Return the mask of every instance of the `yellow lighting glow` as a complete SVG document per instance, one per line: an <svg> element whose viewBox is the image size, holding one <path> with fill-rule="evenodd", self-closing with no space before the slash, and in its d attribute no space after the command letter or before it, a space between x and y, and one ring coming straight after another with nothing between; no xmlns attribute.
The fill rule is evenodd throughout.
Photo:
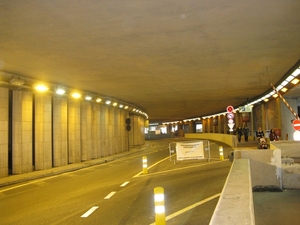
<svg viewBox="0 0 300 225"><path fill-rule="evenodd" d="M123 107L126 109L128 109L128 106Z"/></svg>
<svg viewBox="0 0 300 225"><path fill-rule="evenodd" d="M273 97L276 98L278 97L278 94L274 94Z"/></svg>
<svg viewBox="0 0 300 225"><path fill-rule="evenodd" d="M111 102L110 100L106 100L106 102L104 102L108 105L112 103Z"/></svg>
<svg viewBox="0 0 300 225"><path fill-rule="evenodd" d="M77 99L81 97L81 94L78 92L74 92L70 95L74 98Z"/></svg>
<svg viewBox="0 0 300 225"><path fill-rule="evenodd" d="M284 88L281 89L282 92L286 92L288 89L284 87Z"/></svg>
<svg viewBox="0 0 300 225"><path fill-rule="evenodd" d="M264 99L265 102L268 102L270 100L268 99Z"/></svg>
<svg viewBox="0 0 300 225"><path fill-rule="evenodd" d="M41 83L34 85L34 89L40 92L44 92L49 90L49 88L44 84Z"/></svg>
<svg viewBox="0 0 300 225"><path fill-rule="evenodd" d="M98 103L102 101L102 99L101 98L97 98L96 101L97 103L98 101Z"/></svg>
<svg viewBox="0 0 300 225"><path fill-rule="evenodd" d="M119 103L115 102L114 101L113 106L117 106L118 104Z"/></svg>
<svg viewBox="0 0 300 225"><path fill-rule="evenodd" d="M291 83L296 84L299 82L299 79L295 78L292 82L291 80Z"/></svg>
<svg viewBox="0 0 300 225"><path fill-rule="evenodd" d="M56 94L62 95L65 94L66 91L65 90L61 88L57 88L56 90Z"/></svg>
<svg viewBox="0 0 300 225"><path fill-rule="evenodd" d="M92 100L92 96L87 96L84 98L88 101Z"/></svg>
<svg viewBox="0 0 300 225"><path fill-rule="evenodd" d="M121 104L120 103L119 108L123 108L124 106L125 105Z"/></svg>

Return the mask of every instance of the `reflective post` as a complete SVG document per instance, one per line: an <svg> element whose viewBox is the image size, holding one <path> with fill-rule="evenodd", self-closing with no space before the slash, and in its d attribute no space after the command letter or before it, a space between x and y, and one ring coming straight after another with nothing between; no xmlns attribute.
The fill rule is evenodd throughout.
<svg viewBox="0 0 300 225"><path fill-rule="evenodd" d="M166 225L165 214L164 197L164 189L161 187L158 187L154 188L154 196L155 214L156 214L155 217L156 225Z"/></svg>
<svg viewBox="0 0 300 225"><path fill-rule="evenodd" d="M219 148L220 160L223 161L224 159L223 151L223 147L221 146L219 146Z"/></svg>
<svg viewBox="0 0 300 225"><path fill-rule="evenodd" d="M145 156L144 155L142 159L143 169L143 174L147 174L148 173L147 168L147 157Z"/></svg>

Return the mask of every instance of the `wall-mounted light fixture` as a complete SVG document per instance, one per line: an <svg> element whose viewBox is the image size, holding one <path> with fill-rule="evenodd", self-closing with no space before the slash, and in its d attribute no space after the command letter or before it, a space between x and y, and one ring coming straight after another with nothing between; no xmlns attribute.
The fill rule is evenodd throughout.
<svg viewBox="0 0 300 225"><path fill-rule="evenodd" d="M65 94L66 90L63 88L59 87L55 89L55 93L59 95L61 95Z"/></svg>
<svg viewBox="0 0 300 225"><path fill-rule="evenodd" d="M88 95L87 96L86 94L85 99L88 101L92 100L92 96Z"/></svg>
<svg viewBox="0 0 300 225"><path fill-rule="evenodd" d="M98 103L99 103L103 100L101 98L97 98L96 101Z"/></svg>
<svg viewBox="0 0 300 225"><path fill-rule="evenodd" d="M111 101L110 100L106 100L105 103L105 104L110 105L111 103Z"/></svg>
<svg viewBox="0 0 300 225"><path fill-rule="evenodd" d="M74 92L70 95L74 98L77 99L81 98L81 94L78 92Z"/></svg>
<svg viewBox="0 0 300 225"><path fill-rule="evenodd" d="M298 83L299 83L299 79L296 78L290 82L295 85Z"/></svg>
<svg viewBox="0 0 300 225"><path fill-rule="evenodd" d="M15 78L15 77L11 79L10 82L12 85L21 86L25 84L25 81L19 78Z"/></svg>
<svg viewBox="0 0 300 225"><path fill-rule="evenodd" d="M45 92L49 90L49 87L42 83L37 83L33 85L34 89L40 92Z"/></svg>

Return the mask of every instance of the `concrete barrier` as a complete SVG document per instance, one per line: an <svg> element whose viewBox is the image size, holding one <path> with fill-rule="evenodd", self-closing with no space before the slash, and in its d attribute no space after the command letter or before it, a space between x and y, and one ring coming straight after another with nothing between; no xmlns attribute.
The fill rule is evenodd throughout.
<svg viewBox="0 0 300 225"><path fill-rule="evenodd" d="M231 169L227 178L220 197L210 222L210 225L226 225L241 224L254 225L255 223L254 211L252 191L252 187L250 167L250 163L249 159L236 159L233 163Z"/></svg>
<svg viewBox="0 0 300 225"><path fill-rule="evenodd" d="M221 142L226 144L234 148L238 147L237 146L237 137L234 135L223 134L213 133L186 133L185 136L185 138L198 139L207 140L211 140Z"/></svg>
<svg viewBox="0 0 300 225"><path fill-rule="evenodd" d="M282 184L281 161L281 153L280 149L271 150L234 150L234 158L237 159L241 159L241 158L250 160L251 175L252 181L252 187L257 186L267 186L272 185L277 187L282 188Z"/></svg>

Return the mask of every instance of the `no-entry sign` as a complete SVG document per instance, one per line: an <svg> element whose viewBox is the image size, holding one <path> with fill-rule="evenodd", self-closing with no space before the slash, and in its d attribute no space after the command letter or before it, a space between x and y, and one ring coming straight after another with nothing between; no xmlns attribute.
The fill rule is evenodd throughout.
<svg viewBox="0 0 300 225"><path fill-rule="evenodd" d="M299 119L295 119L293 122L293 126L294 130L298 131L299 129L300 131L300 120Z"/></svg>

